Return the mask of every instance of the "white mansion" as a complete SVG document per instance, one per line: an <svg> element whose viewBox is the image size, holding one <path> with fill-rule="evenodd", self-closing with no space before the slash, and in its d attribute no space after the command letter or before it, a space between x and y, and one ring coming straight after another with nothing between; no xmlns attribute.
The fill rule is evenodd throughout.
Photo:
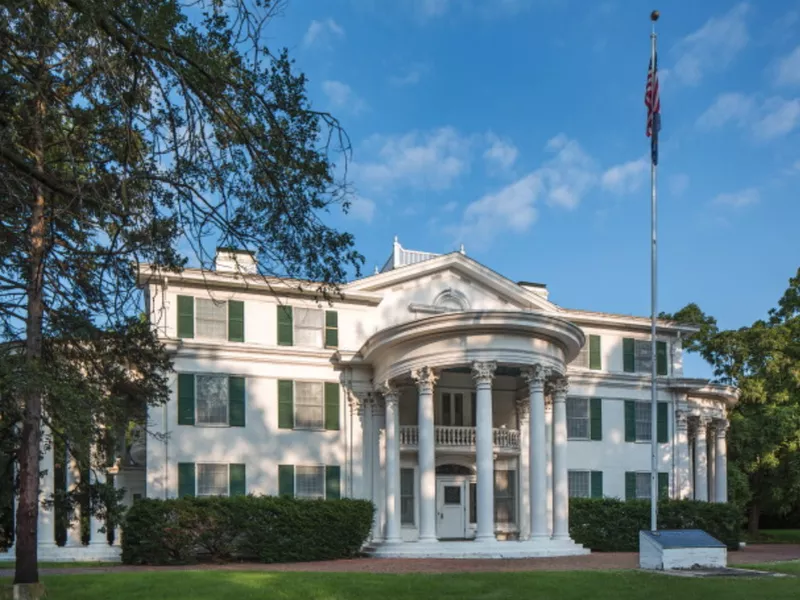
<svg viewBox="0 0 800 600"><path fill-rule="evenodd" d="M319 298L314 286L259 277L251 254L219 250L214 272L187 269L180 274L159 274L145 267L139 276L148 300L148 312L176 361L170 402L149 412L150 429L166 435L133 448L116 477L130 503L135 497L170 498L184 495L283 494L312 498L370 498L377 508L371 542L377 556L537 556L586 553L569 535L568 497L649 498L651 431L650 378L652 359L658 364L658 485L663 496L725 502L727 497L726 458L727 411L738 398L738 390L682 377L682 336L696 329L670 321L659 322L656 357L650 355L650 319L562 308L550 302L545 285L510 281L460 252L441 255L406 250L395 240L392 254L380 272L344 285L332 303Z"/></svg>

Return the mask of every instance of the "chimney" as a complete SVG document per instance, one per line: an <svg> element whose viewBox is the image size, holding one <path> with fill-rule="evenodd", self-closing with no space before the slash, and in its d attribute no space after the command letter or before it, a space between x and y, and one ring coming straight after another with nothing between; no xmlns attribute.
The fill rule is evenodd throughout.
<svg viewBox="0 0 800 600"><path fill-rule="evenodd" d="M214 268L216 272L238 272L244 274L257 274L257 263L255 253L251 251L225 247L217 247Z"/></svg>

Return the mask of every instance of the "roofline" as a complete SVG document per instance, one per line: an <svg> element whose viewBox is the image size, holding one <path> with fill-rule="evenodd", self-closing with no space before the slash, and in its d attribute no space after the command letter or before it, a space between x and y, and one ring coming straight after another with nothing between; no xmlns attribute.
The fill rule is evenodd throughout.
<svg viewBox="0 0 800 600"><path fill-rule="evenodd" d="M670 385L671 388L684 391L691 395L703 397L714 397L724 399L730 407L738 403L741 393L740 389L734 386L724 384L714 383L702 378L678 378L671 380Z"/></svg>
<svg viewBox="0 0 800 600"><path fill-rule="evenodd" d="M650 318L631 315L626 315L614 313L605 313L558 307L565 316L578 323L604 325L615 325L624 326L629 330L632 326L638 329L650 331L652 323ZM701 328L697 326L666 319L656 319L657 330L678 332L689 334L699 332Z"/></svg>

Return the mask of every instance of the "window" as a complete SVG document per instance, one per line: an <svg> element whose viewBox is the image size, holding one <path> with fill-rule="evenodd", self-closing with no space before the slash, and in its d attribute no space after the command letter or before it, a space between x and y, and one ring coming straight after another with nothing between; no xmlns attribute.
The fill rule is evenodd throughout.
<svg viewBox="0 0 800 600"><path fill-rule="evenodd" d="M506 470L495 470L494 509L495 507L495 522L499 524L514 524L516 521L516 471Z"/></svg>
<svg viewBox="0 0 800 600"><path fill-rule="evenodd" d="M414 497L415 479L415 472L413 468L401 468L401 525L415 525L415 501Z"/></svg>
<svg viewBox="0 0 800 600"><path fill-rule="evenodd" d="M324 426L324 409L323 386L322 382L295 382L294 386L295 390L295 397L294 402L295 406L294 427L300 429L322 429Z"/></svg>
<svg viewBox="0 0 800 600"><path fill-rule="evenodd" d="M652 438L651 432L652 422L651 413L652 409L650 403L646 402L635 402L635 417L636 421L635 426L636 441L650 441Z"/></svg>
<svg viewBox="0 0 800 600"><path fill-rule="evenodd" d="M196 423L206 425L227 425L229 413L229 392L228 377L223 375L196 375L197 390Z"/></svg>
<svg viewBox="0 0 800 600"><path fill-rule="evenodd" d="M573 362L574 366L586 369L598 370L602 370L601 335L590 334L586 337L586 341L575 360Z"/></svg>
<svg viewBox="0 0 800 600"><path fill-rule="evenodd" d="M226 464L197 464L197 496L227 496L229 491L229 480L228 482L229 466Z"/></svg>
<svg viewBox="0 0 800 600"><path fill-rule="evenodd" d="M475 524L477 521L477 488L476 483L473 482L469 484L469 520L470 524Z"/></svg>
<svg viewBox="0 0 800 600"><path fill-rule="evenodd" d="M641 340L630 338L623 338L623 370L626 372L634 372L646 374L651 373L652 369L652 347L651 340ZM656 341L656 371L657 375L662 376L668 375L669 368L668 363L668 349L666 341Z"/></svg>
<svg viewBox="0 0 800 600"><path fill-rule="evenodd" d="M591 498L591 490L590 471L570 471L568 473L568 489L569 497L582 498Z"/></svg>
<svg viewBox="0 0 800 600"><path fill-rule="evenodd" d="M202 338L219 339L226 340L227 336L228 306L226 301L219 302L208 298L195 298L197 337Z"/></svg>
<svg viewBox="0 0 800 600"><path fill-rule="evenodd" d="M294 329L294 339L295 345L300 346L323 347L324 321L324 315L322 310L293 307Z"/></svg>
<svg viewBox="0 0 800 600"><path fill-rule="evenodd" d="M647 472L637 472L636 477L635 498L640 499L650 499L650 485L651 475Z"/></svg>
<svg viewBox="0 0 800 600"><path fill-rule="evenodd" d="M325 468L322 466L295 466L295 496L299 498L321 499L325 499Z"/></svg>
<svg viewBox="0 0 800 600"><path fill-rule="evenodd" d="M566 404L567 418L567 427L568 439L589 439L590 427L589 400L586 398L567 398Z"/></svg>
<svg viewBox="0 0 800 600"><path fill-rule="evenodd" d="M468 424L465 412L464 394L460 392L444 392L440 394L439 416L437 424L445 426L467 426Z"/></svg>

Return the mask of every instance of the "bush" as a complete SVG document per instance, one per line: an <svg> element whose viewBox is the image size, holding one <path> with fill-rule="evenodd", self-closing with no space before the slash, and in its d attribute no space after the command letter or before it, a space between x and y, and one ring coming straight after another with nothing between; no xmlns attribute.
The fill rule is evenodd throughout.
<svg viewBox="0 0 800 600"><path fill-rule="evenodd" d="M640 530L650 528L650 504L649 500L585 499L572 498L570 502L569 516L571 537L577 542L595 551L638 551ZM701 529L727 545L730 550L738 550L742 515L736 505L685 500L661 500L658 505L658 529Z"/></svg>
<svg viewBox="0 0 800 600"><path fill-rule="evenodd" d="M203 561L223 562L242 560L265 562L295 562L356 557L369 534L372 524L374 508L370 501L348 499L311 501L284 497L240 496L241 497L188 498L168 500L145 499L138 501L129 510L124 521L122 541L122 561L127 564L145 564L154 565L185 564Z"/></svg>

